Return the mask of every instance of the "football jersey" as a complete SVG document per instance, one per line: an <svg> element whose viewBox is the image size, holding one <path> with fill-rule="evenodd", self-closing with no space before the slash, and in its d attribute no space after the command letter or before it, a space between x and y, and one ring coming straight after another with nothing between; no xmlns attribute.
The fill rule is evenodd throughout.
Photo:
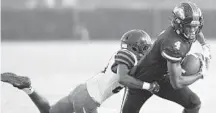
<svg viewBox="0 0 216 113"><path fill-rule="evenodd" d="M137 64L137 58L135 54L130 51L126 49L122 49L118 51L112 56L104 70L95 76L94 76L86 82L88 91L90 96L96 101L101 104L103 102L108 98L114 94L119 92L123 87L123 85L119 84L118 79L119 81L119 76L117 76L117 68L118 64L125 64L130 70L133 66Z"/></svg>
<svg viewBox="0 0 216 113"><path fill-rule="evenodd" d="M172 62L180 62L186 55L189 51L191 47L192 44L182 37L175 32L171 26L159 35L157 39L154 43L150 50L146 55L147 56L143 57L138 63L136 72L132 75L139 79L148 82L152 82L156 80L160 80L166 73L167 75L167 60L171 61Z"/></svg>

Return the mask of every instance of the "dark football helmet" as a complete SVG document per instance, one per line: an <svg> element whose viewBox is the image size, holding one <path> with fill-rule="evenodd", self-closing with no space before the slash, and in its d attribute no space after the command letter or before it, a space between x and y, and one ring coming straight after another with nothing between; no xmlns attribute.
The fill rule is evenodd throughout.
<svg viewBox="0 0 216 113"><path fill-rule="evenodd" d="M181 35L188 40L193 42L194 41L196 40L196 36L200 31L202 29L203 25L204 22L202 13L200 9L200 8L197 7L197 5L191 2L185 2L181 3L174 8L172 12L173 13L173 17L171 23L176 32Z"/></svg>

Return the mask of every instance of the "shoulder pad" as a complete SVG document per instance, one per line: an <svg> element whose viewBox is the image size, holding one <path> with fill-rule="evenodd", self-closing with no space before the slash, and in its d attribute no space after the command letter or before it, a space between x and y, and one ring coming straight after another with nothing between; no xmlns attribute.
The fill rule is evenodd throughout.
<svg viewBox="0 0 216 113"><path fill-rule="evenodd" d="M118 65L118 63L122 63L127 65L129 69L133 67L133 66L137 64L137 58L133 53L126 49L122 49L118 51L115 56L115 61Z"/></svg>
<svg viewBox="0 0 216 113"><path fill-rule="evenodd" d="M164 58L173 62L177 62L182 60L182 57L185 56L181 53L184 53L183 50L181 46L182 46L182 42L176 39L172 39L172 40L168 38L169 39L165 39L162 43L161 48L161 54Z"/></svg>

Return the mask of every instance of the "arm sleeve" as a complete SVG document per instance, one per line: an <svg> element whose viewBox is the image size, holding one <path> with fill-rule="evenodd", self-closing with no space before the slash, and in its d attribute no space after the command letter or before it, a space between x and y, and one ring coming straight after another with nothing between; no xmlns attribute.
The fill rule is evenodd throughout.
<svg viewBox="0 0 216 113"><path fill-rule="evenodd" d="M132 53L129 51L125 49L121 49L123 50L119 50L115 56L115 63L116 65L120 64L124 64L128 66L128 69L130 69L135 65L136 61L136 57L134 57L133 53Z"/></svg>

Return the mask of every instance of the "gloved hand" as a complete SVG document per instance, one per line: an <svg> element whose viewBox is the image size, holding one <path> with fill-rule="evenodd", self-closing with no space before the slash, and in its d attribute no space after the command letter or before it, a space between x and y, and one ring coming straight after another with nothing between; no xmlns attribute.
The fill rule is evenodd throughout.
<svg viewBox="0 0 216 113"><path fill-rule="evenodd" d="M149 91L154 94L155 93L159 92L160 88L160 86L156 81L151 83L150 82L150 86Z"/></svg>
<svg viewBox="0 0 216 113"><path fill-rule="evenodd" d="M212 59L211 53L211 49L209 44L205 44L201 47L203 48L203 53L204 59L206 66L207 70L209 68L211 57Z"/></svg>
<svg viewBox="0 0 216 113"><path fill-rule="evenodd" d="M207 65L205 59L206 59L203 54L197 53L195 53L198 57L200 60L201 68L200 66L200 71L197 73L202 77L199 77L203 79L205 75L206 77L207 75Z"/></svg>

